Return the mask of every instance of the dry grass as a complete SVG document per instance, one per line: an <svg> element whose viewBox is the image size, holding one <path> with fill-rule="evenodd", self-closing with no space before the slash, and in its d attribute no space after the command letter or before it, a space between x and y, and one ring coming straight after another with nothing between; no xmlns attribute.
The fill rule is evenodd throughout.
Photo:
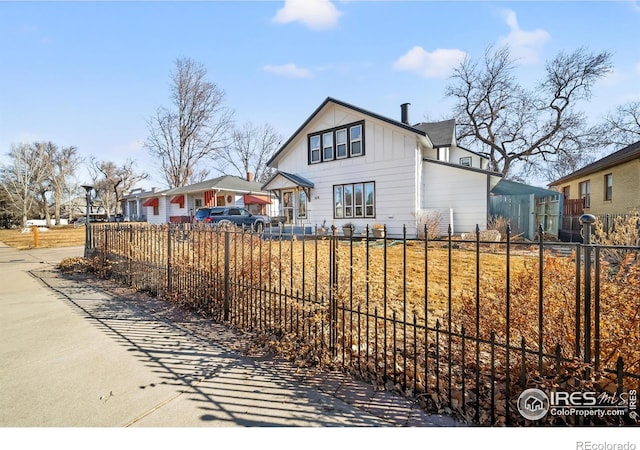
<svg viewBox="0 0 640 450"><path fill-rule="evenodd" d="M53 227L45 231L38 231L38 248L50 248L76 246L84 245L85 241L85 226L76 227L72 226L62 226L58 227ZM30 249L35 247L34 242L34 234L32 230L23 234L22 229L0 229L0 241L11 247L19 249Z"/></svg>

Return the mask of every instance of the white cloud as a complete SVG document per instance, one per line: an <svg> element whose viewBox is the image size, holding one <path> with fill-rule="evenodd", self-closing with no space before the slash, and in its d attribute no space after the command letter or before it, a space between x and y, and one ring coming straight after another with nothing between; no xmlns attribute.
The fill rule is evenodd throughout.
<svg viewBox="0 0 640 450"><path fill-rule="evenodd" d="M320 30L333 28L338 24L338 19L342 13L334 5L330 0L285 0L284 7L279 10L273 20L275 23L284 24L297 21L314 30Z"/></svg>
<svg viewBox="0 0 640 450"><path fill-rule="evenodd" d="M277 75L294 78L309 78L312 76L312 72L305 68L301 68L292 63L281 65L267 65L263 67L263 70Z"/></svg>
<svg viewBox="0 0 640 450"><path fill-rule="evenodd" d="M144 142L145 141L137 139L139 140L134 140L129 142L126 146L127 150L131 152L136 152L141 151L144 147Z"/></svg>
<svg viewBox="0 0 640 450"><path fill-rule="evenodd" d="M513 10L506 9L502 11L506 23L511 30L508 36L501 36L498 41L499 46L509 46L511 55L523 63L527 63L531 64L539 61L543 45L550 39L550 35L546 30L538 29L531 31L527 31L520 29L516 14Z"/></svg>
<svg viewBox="0 0 640 450"><path fill-rule="evenodd" d="M427 78L446 78L459 63L466 57L466 53L457 49L437 49L432 52L428 52L419 46L415 46L393 63L394 69L415 72Z"/></svg>

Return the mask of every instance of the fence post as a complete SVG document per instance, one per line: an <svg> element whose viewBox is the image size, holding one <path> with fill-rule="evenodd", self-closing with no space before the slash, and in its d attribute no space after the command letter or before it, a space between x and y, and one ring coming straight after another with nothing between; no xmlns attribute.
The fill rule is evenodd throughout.
<svg viewBox="0 0 640 450"><path fill-rule="evenodd" d="M584 294L584 360L587 364L591 362L591 261L592 255L591 238L592 226L596 219L592 214L584 214L579 218L582 225L583 243L585 250L585 263Z"/></svg>
<svg viewBox="0 0 640 450"><path fill-rule="evenodd" d="M330 280L329 299L329 349L331 354L335 355L337 350L337 317L338 315L337 300L336 296L338 279L337 270L337 253L338 239L336 234L337 228L332 224L331 231L331 236L329 240L330 244L330 253L329 257L330 263L329 275Z"/></svg>
<svg viewBox="0 0 640 450"><path fill-rule="evenodd" d="M229 287L230 282L229 277L230 267L229 269L230 259L230 241L229 230L223 230L225 236L224 243L224 262L225 260L224 269L224 294L223 315L223 319L226 323L229 319L229 312L230 308L229 301Z"/></svg>
<svg viewBox="0 0 640 450"><path fill-rule="evenodd" d="M172 233L171 226L170 222L167 226L167 236L166 234L167 242L167 292L171 292L172 288Z"/></svg>

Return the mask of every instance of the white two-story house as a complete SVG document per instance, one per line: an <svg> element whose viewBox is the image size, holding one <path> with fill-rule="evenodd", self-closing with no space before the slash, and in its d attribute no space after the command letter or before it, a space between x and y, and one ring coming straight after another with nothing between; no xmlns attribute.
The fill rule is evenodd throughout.
<svg viewBox="0 0 640 450"><path fill-rule="evenodd" d="M477 224L484 230L487 224L490 190L501 180L501 174L486 170L487 158L456 145L455 120L411 125L408 120L408 104L401 105L400 120L391 119L332 98L327 98L267 162L277 172L261 187L274 193L280 201L280 214L290 223L297 225L335 226L339 228L346 223L354 224L357 232L367 225L386 224L389 236L401 236L405 226L409 237L416 236L426 214L440 215L440 231L445 233L449 224L455 233L472 232Z"/></svg>

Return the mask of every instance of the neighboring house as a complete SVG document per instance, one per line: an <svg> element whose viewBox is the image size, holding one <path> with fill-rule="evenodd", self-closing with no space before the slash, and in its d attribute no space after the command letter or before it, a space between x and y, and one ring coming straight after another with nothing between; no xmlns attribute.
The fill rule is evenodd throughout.
<svg viewBox="0 0 640 450"><path fill-rule="evenodd" d="M567 233L574 235L579 232L578 217L584 213L592 214L598 216L626 214L635 209L640 209L640 140L553 182L548 186L562 193L564 199L563 218L563 230Z"/></svg>
<svg viewBox="0 0 640 450"><path fill-rule="evenodd" d="M75 219L82 218L86 218L87 208L86 197L75 197L63 206L65 210L63 214ZM104 207L99 203L101 202L97 201L91 205L89 210L90 220L103 220L107 218L107 213Z"/></svg>
<svg viewBox="0 0 640 450"><path fill-rule="evenodd" d="M256 214L272 215L277 209L273 210L274 203L270 193L262 191L261 184L252 180L252 175L247 173L247 180L236 176L226 175L187 186L160 191L133 191L123 197L123 201L126 220L145 220L151 224L174 223L190 222L197 209L206 206L224 206L231 205L243 207Z"/></svg>
<svg viewBox="0 0 640 450"><path fill-rule="evenodd" d="M156 194L157 188L153 188L148 191L146 191L140 188L136 188L131 190L128 194L124 195L121 200L123 214L126 221L146 221L145 209L142 205L149 197Z"/></svg>
<svg viewBox="0 0 640 450"><path fill-rule="evenodd" d="M576 205L573 210L564 210L572 215L578 215L584 212L595 215L628 213L635 208L640 208L640 141L638 141L553 182L548 185L563 193L566 209L571 207L567 205Z"/></svg>
<svg viewBox="0 0 640 450"><path fill-rule="evenodd" d="M445 233L449 224L455 233L475 231L476 224L485 230L489 213L490 190L501 180L501 174L486 170L487 158L457 145L454 120L431 123L409 124L408 104L400 105L401 121L394 120L332 98L327 98L283 145L267 163L277 171L261 188L272 192L280 201L280 214L289 223L296 225L341 226L349 222L355 224L357 234L367 225L383 222L391 236L401 236L406 225L407 237L414 237L422 227L421 222L428 214L437 214L441 217L440 232Z"/></svg>

